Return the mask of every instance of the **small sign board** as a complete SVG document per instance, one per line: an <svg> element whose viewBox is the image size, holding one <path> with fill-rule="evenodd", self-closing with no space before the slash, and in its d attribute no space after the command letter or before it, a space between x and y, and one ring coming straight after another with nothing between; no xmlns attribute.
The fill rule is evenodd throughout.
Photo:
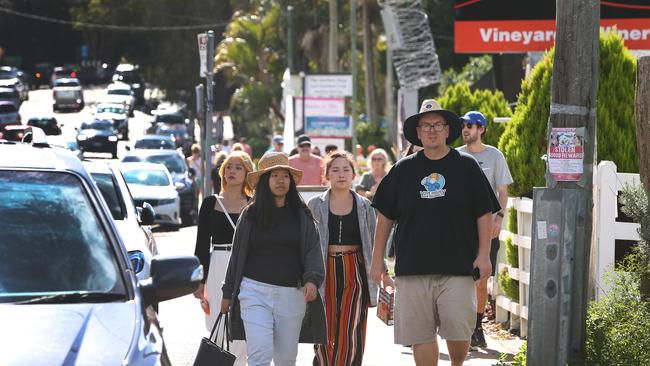
<svg viewBox="0 0 650 366"><path fill-rule="evenodd" d="M348 97L352 96L353 85L352 80L352 76L349 74L322 74L318 75L305 75L305 95L308 97Z"/></svg>
<svg viewBox="0 0 650 366"><path fill-rule="evenodd" d="M305 133L311 137L350 138L352 137L352 125L349 116L336 117L330 116L309 116L306 120Z"/></svg>
<svg viewBox="0 0 650 366"><path fill-rule="evenodd" d="M208 37L207 33L201 33L197 35L198 45L200 64L200 77L207 77L207 55L208 41Z"/></svg>
<svg viewBox="0 0 650 366"><path fill-rule="evenodd" d="M585 128L552 128L549 140L547 158L549 171L556 181L579 181L583 175L584 146Z"/></svg>

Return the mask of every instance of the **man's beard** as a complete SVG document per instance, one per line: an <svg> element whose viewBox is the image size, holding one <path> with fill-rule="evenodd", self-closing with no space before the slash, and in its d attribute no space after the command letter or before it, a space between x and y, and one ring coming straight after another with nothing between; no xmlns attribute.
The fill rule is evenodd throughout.
<svg viewBox="0 0 650 366"><path fill-rule="evenodd" d="M478 136L474 136L470 135L467 137L463 136L463 139L466 144L470 144L476 142L478 140Z"/></svg>

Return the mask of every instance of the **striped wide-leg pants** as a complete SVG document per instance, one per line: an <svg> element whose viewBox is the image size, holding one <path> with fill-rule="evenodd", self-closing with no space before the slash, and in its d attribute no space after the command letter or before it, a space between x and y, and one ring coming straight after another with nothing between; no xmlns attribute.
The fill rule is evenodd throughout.
<svg viewBox="0 0 650 366"><path fill-rule="evenodd" d="M361 251L334 255L329 255L326 267L325 300L327 320L327 327L328 345L315 345L314 366L352 366L361 365L364 351L369 298L367 286L367 279L363 256Z"/></svg>

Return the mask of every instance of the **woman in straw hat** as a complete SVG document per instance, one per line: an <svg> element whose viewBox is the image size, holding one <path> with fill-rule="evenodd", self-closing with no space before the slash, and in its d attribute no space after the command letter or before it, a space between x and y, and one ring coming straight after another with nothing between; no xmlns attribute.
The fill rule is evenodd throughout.
<svg viewBox="0 0 650 366"><path fill-rule="evenodd" d="M230 259L235 225L243 208L247 205L253 190L246 180L247 174L253 170L253 164L251 159L245 152L235 151L228 155L219 169L221 195L212 195L205 198L200 208L195 254L200 260L205 271L204 283L195 291L194 296L200 299L206 315L206 329L211 330L219 312L222 298L220 288L225 278L225 271ZM244 342L236 341L230 347L230 351L238 357L235 365L245 365L246 349ZM217 343L222 341L218 338ZM223 337L222 333L218 334Z"/></svg>
<svg viewBox="0 0 650 366"><path fill-rule="evenodd" d="M375 227L376 216L369 200L352 191L351 188L355 173L354 161L352 155L344 151L334 151L325 158L326 176L330 183L331 188L322 194L311 199L308 204L318 222L321 239L322 254L326 265L326 279L320 290L325 299L328 331L328 341L326 345L316 345L313 365L320 366L361 366L364 352L368 306L376 306L377 285L370 279L369 273Z"/></svg>
<svg viewBox="0 0 650 366"><path fill-rule="evenodd" d="M324 269L319 236L313 217L298 193L296 186L301 178L302 172L289 166L287 154L271 151L259 160L258 171L249 173L246 179L255 190L252 202L243 210L235 231L232 256L229 263L223 288L222 313L230 312L231 338L246 340L249 366L268 365L273 361L276 366L295 365L299 342L308 343L326 343L325 311L318 289L324 279Z"/></svg>

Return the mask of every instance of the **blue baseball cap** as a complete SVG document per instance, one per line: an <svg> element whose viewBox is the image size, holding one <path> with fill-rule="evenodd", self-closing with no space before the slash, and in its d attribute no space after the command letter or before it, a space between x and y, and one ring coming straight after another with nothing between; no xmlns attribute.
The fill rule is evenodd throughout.
<svg viewBox="0 0 650 366"><path fill-rule="evenodd" d="M474 123L484 127L486 127L486 120L484 116L481 112L475 111L470 111L465 114L461 119L466 122L470 123Z"/></svg>

